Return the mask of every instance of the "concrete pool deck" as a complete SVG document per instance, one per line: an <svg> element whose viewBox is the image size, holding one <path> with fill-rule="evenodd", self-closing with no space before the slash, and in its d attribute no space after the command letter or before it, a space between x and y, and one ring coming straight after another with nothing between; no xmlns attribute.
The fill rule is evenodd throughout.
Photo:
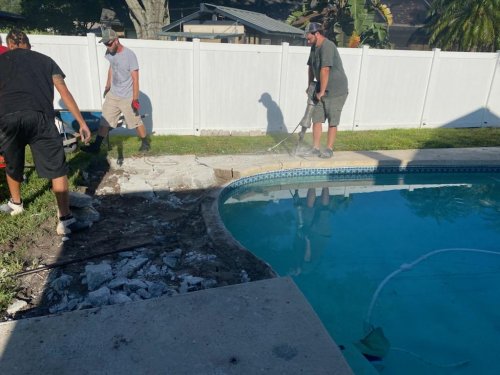
<svg viewBox="0 0 500 375"><path fill-rule="evenodd" d="M155 299L5 323L0 323L0 374L157 374L161 373L184 374L352 374L341 353L304 297L289 278L277 278L261 281ZM121 166L110 160L112 169L119 169L135 177L121 187L124 193L150 189L217 189L234 179L268 171L295 168L328 168L352 166L469 165L500 166L500 148L468 148L390 151L336 152L333 159L305 158L283 154L237 155L197 157L193 155L127 158Z"/></svg>
<svg viewBox="0 0 500 375"><path fill-rule="evenodd" d="M330 374L347 375L352 373L335 344L308 303L290 278L276 278L267 280L194 292L172 297L162 297L154 299L22 320L0 324L0 374L201 374L318 374Z"/></svg>
<svg viewBox="0 0 500 375"><path fill-rule="evenodd" d="M110 159L111 167L118 170L123 170L133 175L139 175L154 189L163 189L167 188L173 191L183 189L201 189L218 187L235 179L263 172L297 168L371 167L376 166L442 166L477 165L500 166L500 147L482 147L475 148L404 150L359 151L335 152L331 159L321 159L317 157L305 157L272 153L244 155L203 156L187 155L168 155L156 157L128 158L124 161L123 165L117 165L116 160ZM128 193L145 188L142 182L136 185L132 182L129 186L124 186Z"/></svg>

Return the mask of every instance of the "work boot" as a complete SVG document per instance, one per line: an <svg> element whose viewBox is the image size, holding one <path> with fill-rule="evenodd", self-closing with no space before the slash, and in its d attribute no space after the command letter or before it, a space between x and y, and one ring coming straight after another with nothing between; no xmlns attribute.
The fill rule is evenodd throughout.
<svg viewBox="0 0 500 375"><path fill-rule="evenodd" d="M67 215L59 220L56 230L58 235L65 235L74 233L82 231L91 227L92 223L80 221L75 218L71 215Z"/></svg>
<svg viewBox="0 0 500 375"><path fill-rule="evenodd" d="M142 140L141 138L141 145L139 149L139 152L145 152L150 151L151 147L150 148L150 144L147 138L143 138Z"/></svg>
<svg viewBox="0 0 500 375"><path fill-rule="evenodd" d="M10 198L9 201L1 205L0 206L0 212L1 212L12 215L13 216L20 214L24 211L23 204L22 202L18 204L13 202Z"/></svg>

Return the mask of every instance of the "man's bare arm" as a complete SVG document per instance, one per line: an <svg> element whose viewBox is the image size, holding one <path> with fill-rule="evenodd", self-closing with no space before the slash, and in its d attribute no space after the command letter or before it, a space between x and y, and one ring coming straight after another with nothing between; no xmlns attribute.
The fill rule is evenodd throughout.
<svg viewBox="0 0 500 375"><path fill-rule="evenodd" d="M323 97L326 93L326 88L328 84L329 77L330 67L326 66L327 67L322 67L320 71L320 90L317 94L318 101L319 99L320 101L322 96Z"/></svg>
<svg viewBox="0 0 500 375"><path fill-rule="evenodd" d="M131 72L131 75L133 83L133 100L138 100L139 98L139 71L137 70L135 70Z"/></svg>

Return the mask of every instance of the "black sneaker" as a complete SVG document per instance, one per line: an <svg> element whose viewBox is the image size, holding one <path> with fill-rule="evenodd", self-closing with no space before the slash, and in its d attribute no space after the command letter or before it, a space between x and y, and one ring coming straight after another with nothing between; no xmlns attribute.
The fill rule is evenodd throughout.
<svg viewBox="0 0 500 375"><path fill-rule="evenodd" d="M139 152L146 152L150 151L151 147L149 141L143 138L142 143L139 149Z"/></svg>
<svg viewBox="0 0 500 375"><path fill-rule="evenodd" d="M99 153L100 149L100 144L99 146L95 143L93 143L87 146L82 146L81 149L83 152L95 154Z"/></svg>
<svg viewBox="0 0 500 375"><path fill-rule="evenodd" d="M82 231L91 227L92 223L80 221L75 218L71 216L70 218L63 220L59 220L56 230L58 235L65 235Z"/></svg>

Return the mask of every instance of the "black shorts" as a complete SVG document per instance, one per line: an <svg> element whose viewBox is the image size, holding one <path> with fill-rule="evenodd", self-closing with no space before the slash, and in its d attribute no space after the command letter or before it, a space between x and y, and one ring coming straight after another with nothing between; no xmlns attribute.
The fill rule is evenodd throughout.
<svg viewBox="0 0 500 375"><path fill-rule="evenodd" d="M9 114L0 118L0 151L3 155L7 165L6 172L13 180L20 182L23 180L23 175L25 164L25 152L26 144L30 146L36 170L39 176L44 178L53 179L67 175L68 172L62 140L53 120L45 114L41 112L31 111L21 111Z"/></svg>

